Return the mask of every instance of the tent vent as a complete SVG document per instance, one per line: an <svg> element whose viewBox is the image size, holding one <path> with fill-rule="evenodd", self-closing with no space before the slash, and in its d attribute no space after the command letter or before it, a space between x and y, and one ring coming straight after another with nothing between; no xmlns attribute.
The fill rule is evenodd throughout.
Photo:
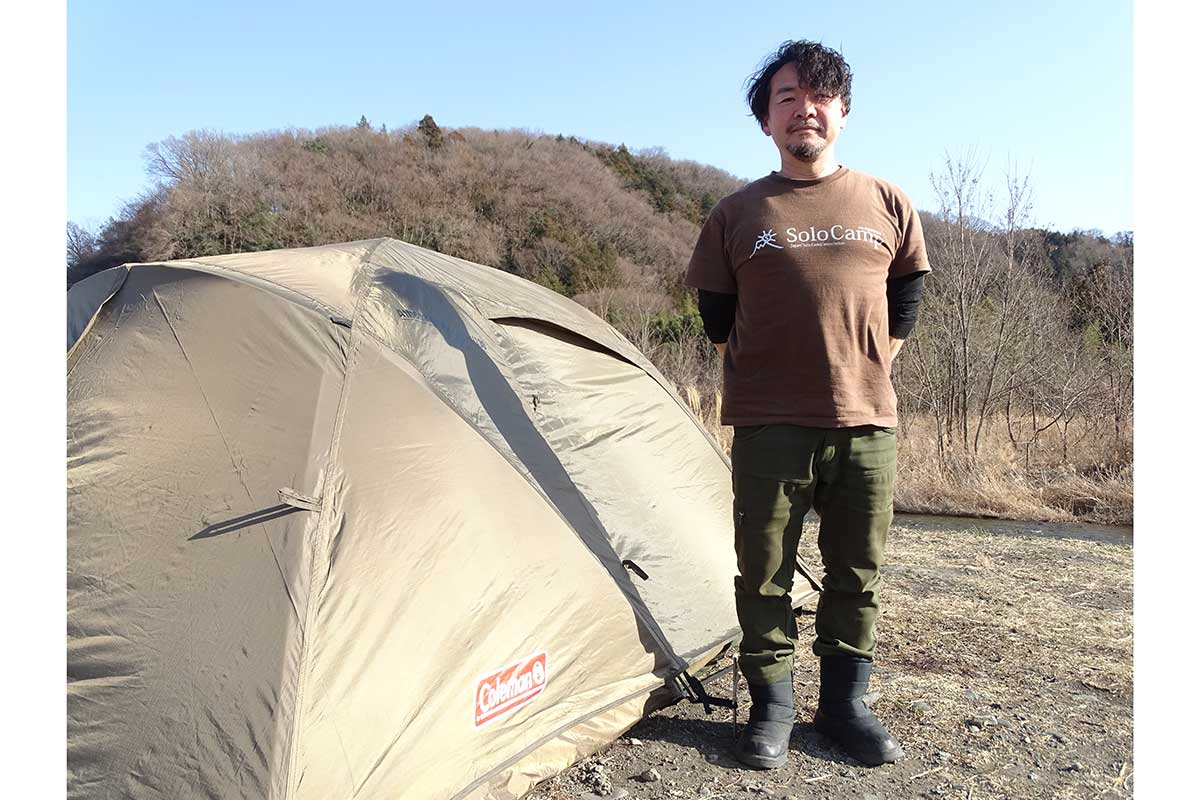
<svg viewBox="0 0 1200 800"><path fill-rule="evenodd" d="M280 488L278 493L280 501L284 504L299 509L320 512L322 505L321 499L313 496L302 494L291 488Z"/></svg>
<svg viewBox="0 0 1200 800"><path fill-rule="evenodd" d="M628 569L644 581L648 579L648 574L634 562L630 559L626 559L621 562L622 566Z"/></svg>

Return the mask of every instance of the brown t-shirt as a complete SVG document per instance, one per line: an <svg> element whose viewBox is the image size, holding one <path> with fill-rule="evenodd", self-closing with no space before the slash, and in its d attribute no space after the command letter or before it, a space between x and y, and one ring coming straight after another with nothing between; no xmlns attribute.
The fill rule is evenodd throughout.
<svg viewBox="0 0 1200 800"><path fill-rule="evenodd" d="M886 290L886 279L929 269L919 215L903 191L880 179L844 167L818 180L792 180L773 173L720 200L704 223L684 280L691 287L737 295L737 310L724 361L723 425L786 423L817 427L896 426L896 399L890 378L891 365Z"/></svg>

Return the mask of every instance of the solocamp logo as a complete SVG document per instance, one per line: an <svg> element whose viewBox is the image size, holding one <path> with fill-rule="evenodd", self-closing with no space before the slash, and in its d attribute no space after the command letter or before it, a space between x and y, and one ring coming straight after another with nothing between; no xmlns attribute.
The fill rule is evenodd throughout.
<svg viewBox="0 0 1200 800"><path fill-rule="evenodd" d="M758 251L764 247L771 247L777 249L784 249L781 245L777 244L775 240L776 235L773 229L768 229L761 232L756 240L753 251L750 256L751 259Z"/></svg>
<svg viewBox="0 0 1200 800"><path fill-rule="evenodd" d="M811 225L808 229L787 228L783 233L788 247L835 246L851 241L870 242L874 250L884 245L885 241L881 232L863 225L851 226L835 224L826 228L818 229ZM753 258L763 248L785 249L777 240L777 235L773 229L765 229L758 235L749 258Z"/></svg>
<svg viewBox="0 0 1200 800"><path fill-rule="evenodd" d="M807 229L789 228L784 232L790 247L799 247L809 245L817 245L834 244L849 241L862 241L871 242L874 249L884 244L883 236L881 232L862 225L854 227L835 224L828 228L818 229L813 226Z"/></svg>
<svg viewBox="0 0 1200 800"><path fill-rule="evenodd" d="M540 651L509 664L483 677L478 681L475 694L474 727L478 728L529 703L542 693L548 681L547 653Z"/></svg>

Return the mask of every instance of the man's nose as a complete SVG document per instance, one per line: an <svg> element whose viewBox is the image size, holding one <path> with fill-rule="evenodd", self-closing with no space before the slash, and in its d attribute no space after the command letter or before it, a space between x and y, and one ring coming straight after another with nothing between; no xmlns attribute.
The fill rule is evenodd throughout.
<svg viewBox="0 0 1200 800"><path fill-rule="evenodd" d="M796 113L804 118L814 115L816 106L814 99L809 94L804 94L799 97L799 101L796 108Z"/></svg>

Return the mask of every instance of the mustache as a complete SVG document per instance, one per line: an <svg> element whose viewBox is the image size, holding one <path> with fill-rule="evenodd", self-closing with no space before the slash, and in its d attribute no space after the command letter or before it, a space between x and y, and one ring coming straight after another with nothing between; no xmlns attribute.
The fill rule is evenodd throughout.
<svg viewBox="0 0 1200 800"><path fill-rule="evenodd" d="M799 130L810 129L819 132L823 132L824 128L818 124L814 123L795 123L787 127L787 132L794 132Z"/></svg>

